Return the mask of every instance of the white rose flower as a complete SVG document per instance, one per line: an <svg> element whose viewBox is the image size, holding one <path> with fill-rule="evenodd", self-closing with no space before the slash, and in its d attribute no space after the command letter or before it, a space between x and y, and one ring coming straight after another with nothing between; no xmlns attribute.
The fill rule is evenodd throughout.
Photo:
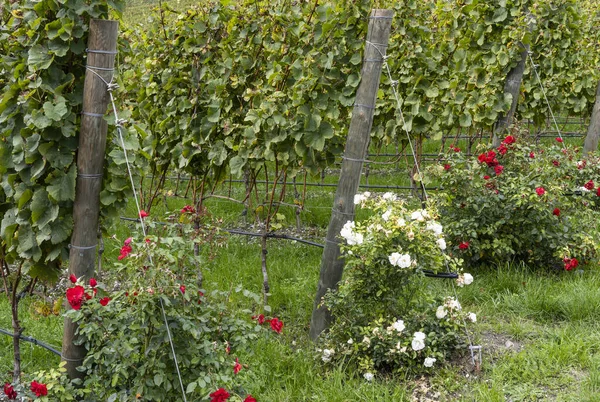
<svg viewBox="0 0 600 402"><path fill-rule="evenodd" d="M387 222L392 214L392 212L389 208L385 213L382 214L382 219Z"/></svg>
<svg viewBox="0 0 600 402"><path fill-rule="evenodd" d="M371 193L369 191L365 191L363 194L364 198L367 199L371 197Z"/></svg>
<svg viewBox="0 0 600 402"><path fill-rule="evenodd" d="M366 335L361 342L367 346L367 347L370 346L370 337L369 339Z"/></svg>
<svg viewBox="0 0 600 402"><path fill-rule="evenodd" d="M398 320L392 324L393 329L394 329L398 332L402 332L405 328L405 326L403 320Z"/></svg>
<svg viewBox="0 0 600 402"><path fill-rule="evenodd" d="M364 379L370 382L371 381L374 379L374 375L371 373L368 372L363 375Z"/></svg>
<svg viewBox="0 0 600 402"><path fill-rule="evenodd" d="M388 200L392 201L396 199L396 197L394 193L390 192L385 192L382 197L384 200Z"/></svg>
<svg viewBox="0 0 600 402"><path fill-rule="evenodd" d="M415 236L413 232L411 230L407 235L408 239L411 241L413 240Z"/></svg>
<svg viewBox="0 0 600 402"><path fill-rule="evenodd" d="M352 345L354 342L352 338L351 338L346 342L350 345Z"/></svg>
<svg viewBox="0 0 600 402"><path fill-rule="evenodd" d="M396 222L397 226L401 227L405 226L406 222L403 218L398 218L398 220Z"/></svg>
<svg viewBox="0 0 600 402"><path fill-rule="evenodd" d="M476 314L471 312L469 312L467 317L471 322L475 323L477 321Z"/></svg>
<svg viewBox="0 0 600 402"><path fill-rule="evenodd" d="M473 276L469 273L464 273L463 278L464 276L464 284L466 285L470 285L473 281Z"/></svg>
<svg viewBox="0 0 600 402"><path fill-rule="evenodd" d="M331 358L334 353L334 349L324 349L322 353L322 361L327 363L331 361Z"/></svg>
<svg viewBox="0 0 600 402"><path fill-rule="evenodd" d="M397 252L395 252L388 256L389 261L391 265L396 266L401 256L401 254Z"/></svg>
<svg viewBox="0 0 600 402"><path fill-rule="evenodd" d="M396 265L400 268L406 268L410 267L411 263L411 260L410 255L406 254L402 255L400 255Z"/></svg>
<svg viewBox="0 0 600 402"><path fill-rule="evenodd" d="M347 222L340 231L340 235L347 241L348 245L353 245L362 244L364 240L363 235L354 231L355 225L354 221L347 221Z"/></svg>
<svg viewBox="0 0 600 402"><path fill-rule="evenodd" d="M444 238L441 238L436 241L436 242L439 247L441 250L445 250L447 246Z"/></svg>
<svg viewBox="0 0 600 402"><path fill-rule="evenodd" d="M414 211L413 213L412 211L411 218L412 220L416 220L420 222L423 222L425 219L423 215L422 211Z"/></svg>
<svg viewBox="0 0 600 402"><path fill-rule="evenodd" d="M461 306L459 302L452 297L448 297L446 300L445 306L451 310L458 309L456 310L461 310Z"/></svg>
<svg viewBox="0 0 600 402"><path fill-rule="evenodd" d="M362 203L363 199L363 195L359 194L355 194L354 197L354 204L357 205Z"/></svg>
<svg viewBox="0 0 600 402"><path fill-rule="evenodd" d="M416 351L421 350L425 348L425 341L424 343L425 338L425 334L421 332L415 332L413 336L412 345L411 343L412 349Z"/></svg>
<svg viewBox="0 0 600 402"><path fill-rule="evenodd" d="M424 366L427 367L432 367L434 363L435 363L437 359L435 358L427 357L424 361Z"/></svg>
<svg viewBox="0 0 600 402"><path fill-rule="evenodd" d="M445 306L441 305L443 306L438 306L437 310L436 311L436 316L438 319L442 319L447 315L447 311L445 307Z"/></svg>
<svg viewBox="0 0 600 402"><path fill-rule="evenodd" d="M430 221L431 222L427 222L426 228L429 230L433 231L435 235L441 235L443 231L443 226L440 224L436 222Z"/></svg>

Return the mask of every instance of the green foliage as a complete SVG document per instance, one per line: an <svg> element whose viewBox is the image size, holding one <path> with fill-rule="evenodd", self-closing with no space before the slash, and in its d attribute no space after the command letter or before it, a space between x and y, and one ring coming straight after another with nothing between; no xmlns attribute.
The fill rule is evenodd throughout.
<svg viewBox="0 0 600 402"><path fill-rule="evenodd" d="M83 57L88 35L88 23L91 18L107 18L110 9L118 10L123 4L119 1L66 2L53 0L41 1L11 1L0 8L0 33L2 53L0 60L0 209L2 216L0 235L6 259L10 263L16 260L25 260L24 270L34 276L51 277L56 275L62 261L68 257L67 245L73 225L72 215L77 169L75 165L75 153L78 144L77 131L80 118L84 72ZM105 185L114 180L110 168L105 175ZM119 188L113 202L123 198Z"/></svg>
<svg viewBox="0 0 600 402"><path fill-rule="evenodd" d="M347 222L340 235L348 242L343 247L346 263L345 276L337 290L328 293L324 299L324 303L336 319L325 337L322 360L326 362L345 358L358 365L367 378L374 372L405 372L409 370L420 372L432 366L434 361L428 359L443 360L462 343L461 326L464 319L470 317L474 321L475 317L462 311L460 304L452 297L437 297L424 274L424 270L436 272L451 269L456 272L460 272L461 261L447 256L443 251L446 247L441 225L436 222L433 209L411 211L391 193L384 194L382 198L373 200L367 193L356 196L355 202L374 210L374 214L362 223ZM461 273L457 281L460 286L472 283L471 275Z"/></svg>
<svg viewBox="0 0 600 402"><path fill-rule="evenodd" d="M441 191L435 195L440 207L441 219L453 244L468 242L468 248L460 249L455 246L453 251L472 264L504 263L508 261L519 261L541 268L562 267L561 258L574 258L585 264L595 263L597 259L597 213L594 207L598 205L597 184L600 178L600 167L598 156L590 156L583 161L578 149L564 148L559 144L541 148L518 139L516 144L511 143L514 137L509 136L499 149L490 151L486 150L478 157L468 157L463 152L450 150L445 167L434 166L429 172L440 180Z"/></svg>

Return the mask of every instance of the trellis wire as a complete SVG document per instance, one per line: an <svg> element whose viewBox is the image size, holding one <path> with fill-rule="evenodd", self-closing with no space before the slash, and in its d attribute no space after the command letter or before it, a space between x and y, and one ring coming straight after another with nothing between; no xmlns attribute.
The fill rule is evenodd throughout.
<svg viewBox="0 0 600 402"><path fill-rule="evenodd" d="M389 79L390 83L401 119L403 128L406 134L413 158L415 168L419 177L419 182L421 186L425 200L428 200L428 196L427 191L422 179L423 179L413 143L407 128L398 93L396 89L398 82L393 79L389 65L387 62L388 56L374 43L367 41L367 45L373 46L379 53L383 59L386 72ZM471 354L471 359L474 366L476 365L474 351L474 346L465 320L463 316L462 321L469 345L469 349ZM457 303L458 301L458 295L454 281L452 281L452 287ZM445 261L446 267L449 274L450 274L450 270L447 261Z"/></svg>
<svg viewBox="0 0 600 402"><path fill-rule="evenodd" d="M113 83L114 77L114 73L109 82L107 81L92 68L85 67L86 69L94 74L106 84L115 120L115 123L124 155L128 174L132 188L134 198L143 235L146 238L147 234L143 219L141 216L141 209L132 172L121 129L122 125L125 121L119 119L112 91L117 88L119 84ZM173 342L162 299L163 298L159 297L160 304L171 349L181 389L184 402L187 402L185 391ZM152 257L150 253L148 257L151 265L153 265Z"/></svg>

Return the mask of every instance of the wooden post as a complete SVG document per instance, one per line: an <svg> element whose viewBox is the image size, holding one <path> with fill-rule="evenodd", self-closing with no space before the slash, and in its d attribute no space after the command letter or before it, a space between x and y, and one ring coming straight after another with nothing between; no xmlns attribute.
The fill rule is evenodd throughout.
<svg viewBox="0 0 600 402"><path fill-rule="evenodd" d="M101 188L107 129L107 123L104 118L109 101L107 86L96 74L102 76L107 82L111 81L116 53L118 22L106 20L91 20L88 42L87 68L84 85L81 125L77 158L77 176L75 200L73 209L74 225L71 241L69 272L79 278L83 277L87 282L94 274L100 202L99 196ZM75 369L81 365L86 354L84 345L74 345L73 340L78 325L65 318L62 349L62 356L66 363L67 372L70 378L80 378L85 375Z"/></svg>
<svg viewBox="0 0 600 402"><path fill-rule="evenodd" d="M344 261L340 257L340 249L338 243L338 237L341 229L346 222L354 219L354 205L353 200L359 186L363 162L366 157L370 138L375 104L383 63L382 54L386 54L394 11L391 10L373 9L369 23L360 83L356 93L355 104L350 125L338 184L336 192L324 250L322 257L320 275L311 321L310 336L314 340L325 330L329 327L332 316L325 307L321 306L322 298L328 290L336 288L342 276L344 265Z"/></svg>
<svg viewBox="0 0 600 402"><path fill-rule="evenodd" d="M598 146L600 134L600 80L598 83L596 94L596 98L591 117L590 122L585 140L583 152L585 156L590 152L595 152L598 150Z"/></svg>

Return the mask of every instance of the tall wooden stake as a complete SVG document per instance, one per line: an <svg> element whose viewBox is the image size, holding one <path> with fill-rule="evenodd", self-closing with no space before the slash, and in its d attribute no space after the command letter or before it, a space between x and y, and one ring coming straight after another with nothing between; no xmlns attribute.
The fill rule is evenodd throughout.
<svg viewBox="0 0 600 402"><path fill-rule="evenodd" d="M600 135L600 80L598 83L596 94L596 98L591 117L590 122L585 140L583 152L586 156L590 152L595 152L598 150L598 146Z"/></svg>
<svg viewBox="0 0 600 402"><path fill-rule="evenodd" d="M74 222L69 263L69 272L79 278L83 277L87 282L94 274L100 200L100 195L107 131L107 124L104 118L109 101L107 86L96 74L102 76L107 82L111 81L115 61L118 30L118 21L92 20L90 24L90 32L88 40L88 53L83 98L83 108L77 160L77 172L76 193L73 212ZM63 336L62 355L66 363L67 372L70 378L80 378L85 375L75 369L81 365L86 354L85 346L72 344L78 326L69 319L65 319Z"/></svg>
<svg viewBox="0 0 600 402"><path fill-rule="evenodd" d="M366 157L369 143L375 105L383 64L382 54L386 54L394 12L390 10L376 9L372 11L369 23L360 83L356 93L355 104L349 129L340 176L336 192L324 250L322 257L320 276L311 320L310 335L313 341L328 327L332 318L330 313L325 307L321 306L322 298L328 290L336 288L342 276L344 265L344 261L340 257L340 249L338 243L338 237L341 229L346 222L354 219L354 205L353 200L359 186L363 162Z"/></svg>

